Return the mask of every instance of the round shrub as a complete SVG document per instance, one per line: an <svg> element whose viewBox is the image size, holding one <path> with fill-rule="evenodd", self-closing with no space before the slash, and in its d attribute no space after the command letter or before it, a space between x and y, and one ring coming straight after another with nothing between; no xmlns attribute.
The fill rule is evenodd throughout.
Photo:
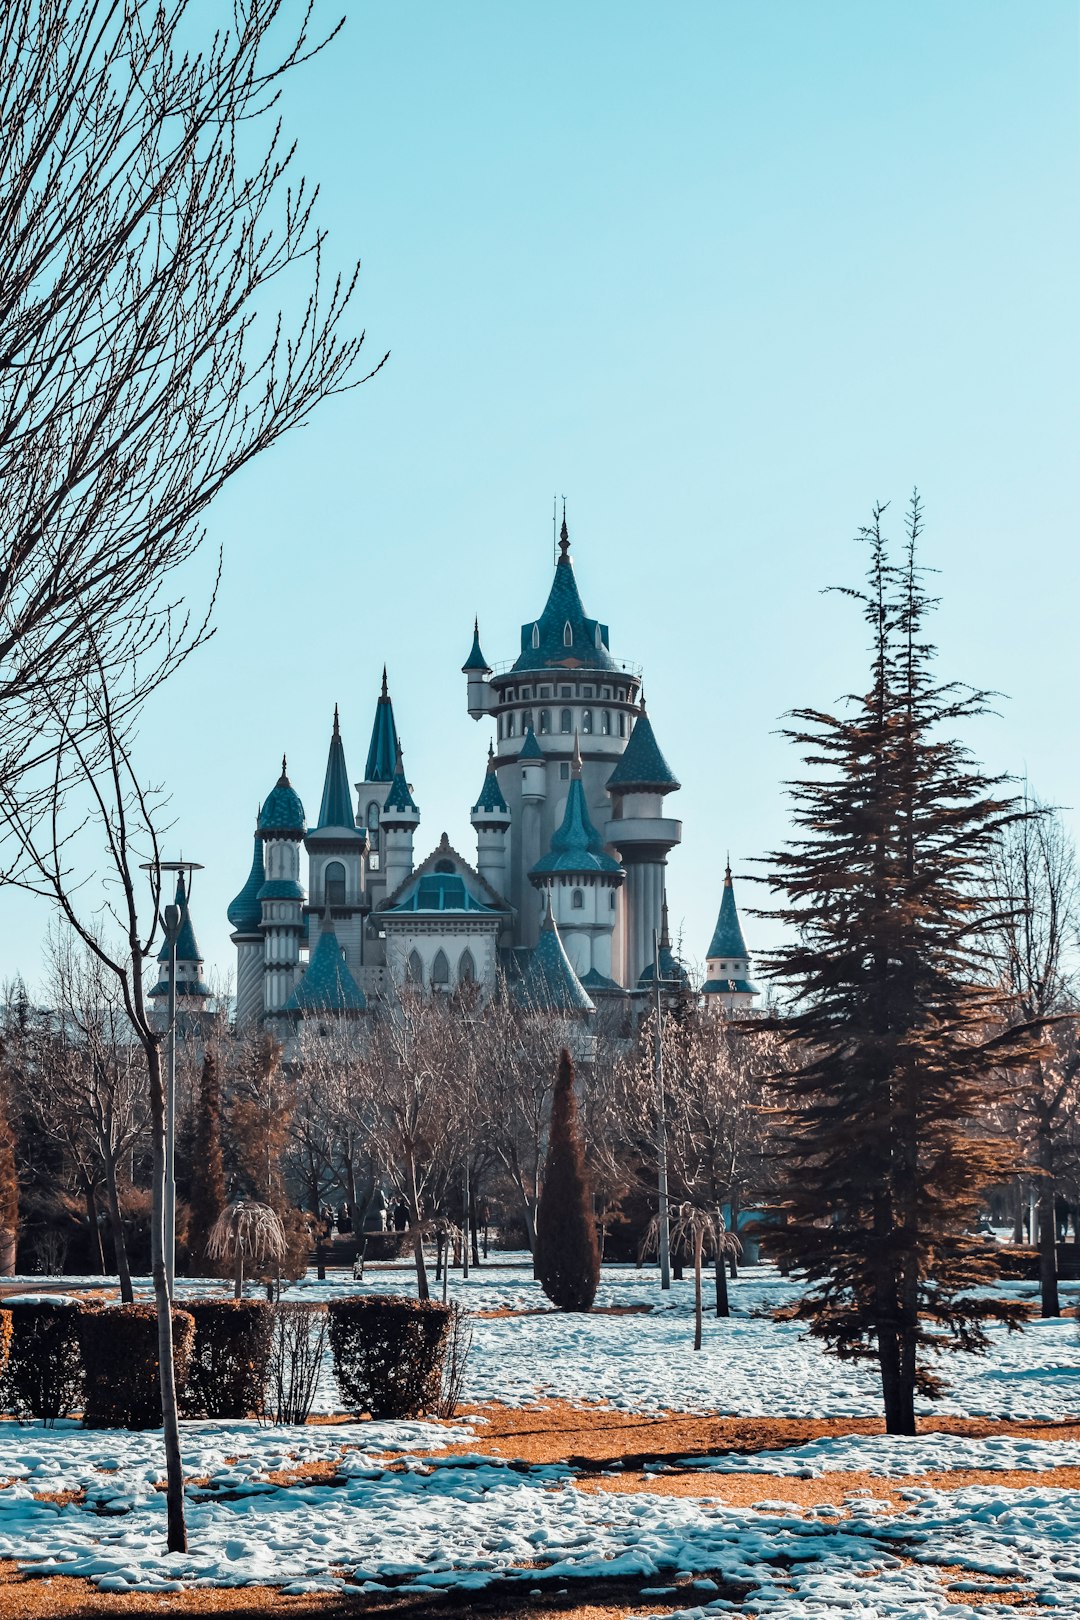
<svg viewBox="0 0 1080 1620"><path fill-rule="evenodd" d="M21 1302L13 1301L2 1313L10 1325L10 1351L0 1384L0 1405L17 1417L38 1419L51 1426L57 1419L66 1417L81 1404L83 1392L83 1368L79 1336L79 1322L87 1308L77 1302L42 1300Z"/></svg>
<svg viewBox="0 0 1080 1620"><path fill-rule="evenodd" d="M356 1414L365 1412L378 1419L411 1418L438 1407L441 1393L442 1371L451 1314L449 1306L433 1301L422 1302L401 1296L359 1295L331 1301L328 1306L330 1343L339 1390L346 1409Z"/></svg>
<svg viewBox="0 0 1080 1620"><path fill-rule="evenodd" d="M126 1304L82 1313L78 1324L86 1383L84 1423L87 1428L116 1428L139 1429L159 1427L162 1422L160 1394L156 1306L149 1304ZM178 1394L185 1388L191 1357L195 1324L191 1315L174 1307L172 1313L175 1377Z"/></svg>
<svg viewBox="0 0 1080 1620"><path fill-rule="evenodd" d="M217 1299L185 1301L184 1309L194 1320L194 1346L183 1402L184 1415L221 1419L242 1419L263 1409L268 1374L274 1317L272 1307L266 1301Z"/></svg>

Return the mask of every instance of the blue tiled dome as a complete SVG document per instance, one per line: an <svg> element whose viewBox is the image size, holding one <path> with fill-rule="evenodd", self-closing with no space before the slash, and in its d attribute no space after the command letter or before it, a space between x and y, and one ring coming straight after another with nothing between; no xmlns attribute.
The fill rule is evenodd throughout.
<svg viewBox="0 0 1080 1620"><path fill-rule="evenodd" d="M281 776L264 803L259 818L258 827L261 834L292 835L303 838L305 831L305 820L304 809L299 796L290 784L286 770L286 763L283 757Z"/></svg>

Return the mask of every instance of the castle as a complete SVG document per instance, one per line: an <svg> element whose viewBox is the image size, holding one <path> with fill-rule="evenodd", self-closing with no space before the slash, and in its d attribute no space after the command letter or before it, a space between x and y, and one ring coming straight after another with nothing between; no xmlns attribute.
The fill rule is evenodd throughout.
<svg viewBox="0 0 1080 1620"><path fill-rule="evenodd" d="M419 863L413 850L422 815L404 766L385 669L362 779L350 785L336 708L317 823L311 827L285 767L259 810L251 872L227 911L237 955L236 1016L238 1026L334 1014L358 1016L391 989L410 984L439 993L472 981L484 995L494 991L500 972L537 1003L587 1015L605 998L643 998L653 983L657 954L662 981L687 981L668 941L665 873L668 856L681 840L681 823L667 814L667 800L680 786L658 744L642 694L641 669L611 654L608 626L587 616L578 590L564 515L553 584L541 615L521 626L520 654L511 662L492 668L482 653L478 625L464 666L469 715L494 726L485 773L471 815L477 846L474 866L443 838ZM751 1009L756 996L728 869L701 993L706 1005L737 1012ZM191 924L177 962L178 998L192 1009L205 988ZM168 993L166 953L155 995ZM302 852L307 856L307 887L302 883Z"/></svg>

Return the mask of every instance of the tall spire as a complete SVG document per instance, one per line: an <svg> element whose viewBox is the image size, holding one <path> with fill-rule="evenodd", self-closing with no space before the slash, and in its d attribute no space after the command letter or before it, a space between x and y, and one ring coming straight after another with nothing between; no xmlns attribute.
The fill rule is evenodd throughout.
<svg viewBox="0 0 1080 1620"><path fill-rule="evenodd" d="M338 708L335 704L332 738L330 744L323 792L317 826L319 830L327 828L355 828L355 823L349 781L340 729Z"/></svg>
<svg viewBox="0 0 1080 1620"><path fill-rule="evenodd" d="M563 502L562 522L559 539L560 563L569 564L569 537L566 516L566 499L564 495Z"/></svg>
<svg viewBox="0 0 1080 1620"><path fill-rule="evenodd" d="M734 895L731 870L729 860L726 866L721 905L715 930L707 952L707 960L726 958L734 961L749 960L749 955L744 940Z"/></svg>
<svg viewBox="0 0 1080 1620"><path fill-rule="evenodd" d="M375 783L390 783L393 779L397 750L397 734L391 701L388 693L387 674L384 664L380 696L377 702L376 711L365 769L364 781Z"/></svg>

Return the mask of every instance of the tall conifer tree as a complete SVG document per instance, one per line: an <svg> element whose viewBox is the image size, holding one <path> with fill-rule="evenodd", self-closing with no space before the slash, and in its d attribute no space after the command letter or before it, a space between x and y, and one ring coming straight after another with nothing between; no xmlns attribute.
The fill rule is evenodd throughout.
<svg viewBox="0 0 1080 1620"><path fill-rule="evenodd" d="M860 604L872 635L871 679L865 695L852 697L841 717L811 709L796 711L789 738L801 748L810 773L792 785L797 836L770 859L772 887L787 903L767 914L787 924L796 942L774 951L766 970L791 994L792 1013L777 1021L800 1057L786 1084L789 1108L787 1224L775 1240L784 1258L802 1271L808 1288L793 1312L840 1357L879 1362L888 1432L915 1433L915 1395L935 1396L943 1386L927 1364L928 1351L985 1350L984 1318L1018 1319L1011 1307L972 1294L997 1274L987 1247L971 1237L982 1189L1005 1176L1008 1148L979 1134L978 1120L991 1070L1029 1062L1038 1039L1030 1027L1002 1034L999 1011L985 985L985 942L1000 910L981 879L1002 830L1023 813L1001 779L987 776L950 731L987 709L987 694L936 680L924 622L934 603L926 594L917 557L921 520L917 494L911 503L903 562L890 561L879 505L860 536L871 552L866 588L844 592Z"/></svg>
<svg viewBox="0 0 1080 1620"><path fill-rule="evenodd" d="M216 1052L209 1046L204 1055L199 1085L198 1114L195 1125L190 1207L189 1248L191 1270L198 1275L209 1266L216 1270L216 1265L208 1259L206 1248L212 1228L226 1205L221 1133L221 1088Z"/></svg>
<svg viewBox="0 0 1080 1620"><path fill-rule="evenodd" d="M536 1274L546 1295L560 1310L589 1311L595 1297L600 1275L599 1246L577 1117L573 1066L568 1050L561 1050L552 1104L549 1140L543 1187L537 1210Z"/></svg>

